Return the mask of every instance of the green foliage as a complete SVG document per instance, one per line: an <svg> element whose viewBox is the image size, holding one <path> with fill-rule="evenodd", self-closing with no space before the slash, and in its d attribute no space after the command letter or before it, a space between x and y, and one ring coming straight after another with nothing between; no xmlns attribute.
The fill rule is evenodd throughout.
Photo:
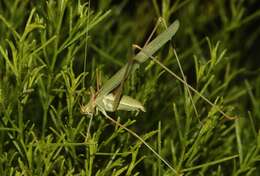
<svg viewBox="0 0 260 176"><path fill-rule="evenodd" d="M162 16L168 26L177 18L180 22L180 29L173 38L174 46L178 54L187 82L198 91L218 106L211 106L196 93L191 92L192 100L186 86L175 79L161 67L151 60L141 65L137 73L131 76L124 86L124 94L130 95L143 102L146 108L146 113L116 112L113 116L115 120L138 133L146 141L181 174L190 175L258 175L260 168L259 162L260 158L260 108L259 47L260 30L257 24L260 18L260 11L257 7L257 0L243 1L212 1L198 0L172 1L168 0L156 1L131 1L127 0L115 2L110 0L91 1L89 6L89 2L66 0L33 1L25 0L1 0L0 5L0 152L0 175L115 175L174 175L170 169L137 139L119 126L113 124L100 114L94 117L91 124L90 119L80 114L80 104L86 102L89 98L88 90L98 84L96 78L101 73L103 83L124 65L133 53L132 44L144 45L157 19ZM158 59L175 73L181 75L176 58L170 44L166 44L160 51L155 54ZM234 120L228 120L219 113L219 108L229 115L238 117ZM165 25L160 25L156 32L158 34L165 30ZM90 125L90 133L86 134ZM192 101L195 105L196 109L193 108ZM86 67L83 66L86 58Z"/></svg>

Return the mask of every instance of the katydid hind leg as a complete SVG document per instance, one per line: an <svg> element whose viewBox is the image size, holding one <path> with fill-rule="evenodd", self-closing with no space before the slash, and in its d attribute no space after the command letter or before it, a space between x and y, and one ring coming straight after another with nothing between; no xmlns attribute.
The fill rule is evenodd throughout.
<svg viewBox="0 0 260 176"><path fill-rule="evenodd" d="M182 67L178 58L177 56L176 58L178 65L179 68L182 76L182 78L186 83L186 84L184 84L185 87L187 91L192 105L195 113L196 117L198 117L198 113L194 102L190 91L188 87L186 87L187 84L186 77L185 77ZM158 24L156 25L163 24L163 26L166 30L167 29L167 25L165 20L161 17L158 20ZM174 49L173 42L172 38L170 41L172 48L173 49Z"/></svg>
<svg viewBox="0 0 260 176"><path fill-rule="evenodd" d="M123 89L124 84L128 77L131 72L134 61L132 57L130 57L126 66L126 68L122 79L118 87L113 91L115 95L115 99L113 105L113 111L116 111L119 105L120 101L122 97ZM145 47L149 43L157 29L161 23L165 23L163 24L166 25L164 20L160 17L157 21L156 24L148 38L143 47ZM133 47L133 50L137 48ZM134 54L134 51L133 52Z"/></svg>
<svg viewBox="0 0 260 176"><path fill-rule="evenodd" d="M199 121L200 121L197 109L193 100L192 95L190 91L189 87L187 87L188 84L185 76L180 62L178 57L175 57L179 68L182 76L183 81L185 82L184 86L186 89L188 93L190 100L191 103L193 107L195 114ZM174 46L173 44L173 40L169 41L171 42L171 45L174 52L175 52Z"/></svg>
<svg viewBox="0 0 260 176"><path fill-rule="evenodd" d="M126 81L128 77L131 72L134 60L133 60L131 56L129 60L128 58L128 64L127 62L126 70L125 70L123 78L120 84L117 89L113 92L115 92L115 100L113 104L113 110L116 111L119 105L120 101L122 97L123 89L125 82Z"/></svg>
<svg viewBox="0 0 260 176"><path fill-rule="evenodd" d="M218 111L220 113L226 118L230 120L236 119L237 117L230 116L228 115L214 103L212 102L202 94L194 88L191 86L184 80L172 71L158 60L155 57L144 51L137 45L133 46L139 49L139 50L145 54L155 62L159 65L166 71L182 83L192 91L195 93L210 105L213 107L215 107ZM178 56L176 52L174 48L174 54L177 58Z"/></svg>
<svg viewBox="0 0 260 176"><path fill-rule="evenodd" d="M113 104L113 111L116 111L120 103L120 101L122 97L123 88L124 84L128 77L131 72L134 61L132 57L130 57L130 59L128 61L126 69L122 80L121 81L120 85L116 88L114 92L115 92L115 100ZM156 31L156 30L158 27L163 21L163 19L161 18L159 18L156 23L156 24L148 38L145 43L143 47L145 47L150 41ZM137 48L133 47L133 51L132 50L133 56L135 52L134 51Z"/></svg>

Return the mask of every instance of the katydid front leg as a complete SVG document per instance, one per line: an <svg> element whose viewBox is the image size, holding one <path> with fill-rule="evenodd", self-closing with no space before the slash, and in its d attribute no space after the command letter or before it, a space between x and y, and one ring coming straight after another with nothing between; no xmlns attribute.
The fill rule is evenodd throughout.
<svg viewBox="0 0 260 176"><path fill-rule="evenodd" d="M179 175L181 174L177 172L175 168L173 168L171 164L168 162L155 151L148 143L137 134L133 131L129 129L123 125L119 123L107 114L105 110L103 110L105 109L101 110L102 114L108 119L116 125L120 126L122 128L138 139L151 151L152 151L154 155L160 159L164 164L170 168L173 173L174 171L174 174Z"/></svg>

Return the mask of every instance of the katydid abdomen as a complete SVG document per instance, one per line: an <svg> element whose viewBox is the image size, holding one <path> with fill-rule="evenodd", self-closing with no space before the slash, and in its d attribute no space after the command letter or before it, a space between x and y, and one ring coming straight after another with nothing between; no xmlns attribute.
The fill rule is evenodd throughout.
<svg viewBox="0 0 260 176"><path fill-rule="evenodd" d="M122 97L116 110L133 111L140 111L140 110L145 112L145 109L141 103L135 99L134 99L129 96L122 96ZM96 102L99 108L103 108L105 111L109 111L111 112L115 111L114 106L115 96L111 93L105 96L104 96L102 100Z"/></svg>

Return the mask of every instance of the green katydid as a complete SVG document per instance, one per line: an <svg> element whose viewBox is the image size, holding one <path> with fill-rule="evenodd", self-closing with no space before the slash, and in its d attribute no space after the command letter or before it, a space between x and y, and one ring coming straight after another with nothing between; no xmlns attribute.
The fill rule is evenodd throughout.
<svg viewBox="0 0 260 176"><path fill-rule="evenodd" d="M124 66L112 77L108 80L98 92L91 91L92 96L88 104L84 106L81 106L81 113L89 115L93 115L96 109L99 110L109 111L120 110L125 110L129 111L134 110L140 110L145 111L144 108L140 102L130 97L126 96L122 96L122 97L116 110L113 106L113 103L116 98L111 92L112 91L121 84L121 83L130 72L130 71L134 72L138 68L140 64L146 61L149 57L149 55L152 55L158 50L167 42L168 42L177 31L179 26L178 19L167 28L167 29L148 44L133 58L133 62L131 66L128 63ZM145 53L149 53L148 55ZM131 69L128 68L131 67Z"/></svg>
<svg viewBox="0 0 260 176"><path fill-rule="evenodd" d="M128 96L122 96L119 100L118 107L115 108L114 101L116 101L116 97L110 92L112 91L121 84L122 86L122 81L124 81L130 72L134 72L138 68L140 64L144 62L148 59L150 54L151 56L174 36L177 31L179 27L179 21L177 20L170 25L167 29L148 44L144 46L143 50L147 53L149 53L149 55L145 54L141 51L132 59L132 63L129 62L124 66L112 77L108 80L98 92L94 92L91 88L91 97L89 102L84 106L80 106L81 113L87 115L91 116L91 121L94 114L96 110L101 111L103 115L111 121L127 131L131 134L137 138L148 148L165 164L177 175L177 171L164 159L147 143L138 135L136 133L122 125L116 121L106 113L106 111L123 110L131 111L138 110L146 111L140 102ZM89 126L86 139L88 136L90 126Z"/></svg>

